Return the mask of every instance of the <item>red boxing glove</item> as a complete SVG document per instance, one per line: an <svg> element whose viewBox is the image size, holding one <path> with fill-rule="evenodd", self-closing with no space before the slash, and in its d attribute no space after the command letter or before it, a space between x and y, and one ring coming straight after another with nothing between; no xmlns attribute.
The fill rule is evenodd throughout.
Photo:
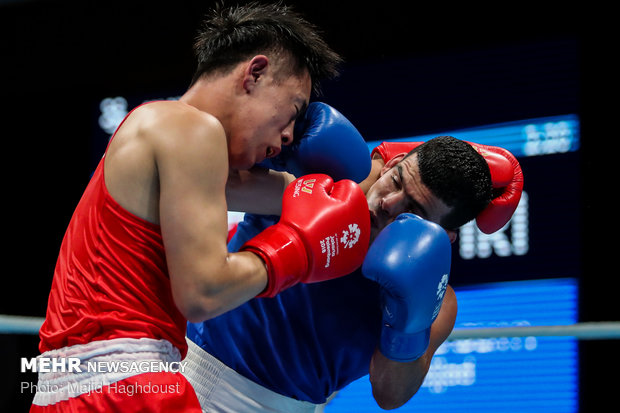
<svg viewBox="0 0 620 413"><path fill-rule="evenodd" d="M487 206L476 218L476 222L479 229L486 234L490 234L502 228L511 218L518 205L523 190L523 174L519 162L510 152L502 148L467 142L483 156L489 167L491 175L493 190L493 199ZM373 149L371 156L378 152L385 162L400 154L409 152L425 142L384 142Z"/></svg>
<svg viewBox="0 0 620 413"><path fill-rule="evenodd" d="M389 160L400 154L407 154L411 151L419 146L425 142L420 141L418 142L384 142L380 144L373 149L371 153L371 160L375 153L379 154L383 160L386 164Z"/></svg>
<svg viewBox="0 0 620 413"><path fill-rule="evenodd" d="M335 183L329 176L322 174L311 174L296 179L284 190L281 219L278 223L267 228L242 246L241 250L251 251L261 257L266 264L268 272L268 283L266 289L257 297L271 297L299 282L308 283L323 281L347 275L362 265L370 240L370 216L365 195L355 182L348 180L342 180Z"/></svg>
<svg viewBox="0 0 620 413"><path fill-rule="evenodd" d="M477 225L483 233L490 234L500 229L510 220L518 205L521 197L523 186L523 174L519 163L515 157L507 150L499 147L490 146L467 142L483 156L489 167L491 175L493 188L493 199L489 204L476 218Z"/></svg>

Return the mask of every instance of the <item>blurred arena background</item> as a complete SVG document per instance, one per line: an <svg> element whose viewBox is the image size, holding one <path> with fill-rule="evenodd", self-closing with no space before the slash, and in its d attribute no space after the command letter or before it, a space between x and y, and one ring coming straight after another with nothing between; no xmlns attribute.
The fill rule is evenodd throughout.
<svg viewBox="0 0 620 413"><path fill-rule="evenodd" d="M527 254L503 257L494 252L488 257L456 257L452 278L454 285L467 291L474 284L568 278L575 289L578 321L619 320L613 283L617 271L612 263L614 236L609 240L602 233L615 230L614 176L605 169L614 163L613 145L617 139L617 69L611 59L617 50L605 20L613 11L565 3L498 3L490 8L429 2L290 1L285 0L322 29L329 44L346 59L339 79L324 84L322 100L346 114L369 142L423 136L518 121L570 115L577 119L577 144L572 151L547 157L520 157L525 175L525 190L530 192L531 222ZM57 253L64 230L110 134L104 123L123 111L123 99L130 108L146 100L179 96L187 86L194 69L191 44L202 13L215 2L202 0L143 1L0 0L0 59L3 179L5 277L0 300L0 314L43 317ZM587 413L610 395L617 380L616 341L580 341L575 354L578 410ZM20 382L37 380L19 370L19 358L37 356L38 337L25 334L1 334L0 343L2 358L0 411L27 411L33 396L19 391Z"/></svg>

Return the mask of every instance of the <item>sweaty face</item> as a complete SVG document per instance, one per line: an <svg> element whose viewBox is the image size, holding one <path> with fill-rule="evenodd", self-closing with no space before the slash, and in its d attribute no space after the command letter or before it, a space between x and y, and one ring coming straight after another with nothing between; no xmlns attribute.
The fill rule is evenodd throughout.
<svg viewBox="0 0 620 413"><path fill-rule="evenodd" d="M280 152L282 145L292 144L294 123L298 116L303 113L309 102L311 91L311 81L308 73L304 71L303 75L293 75L275 80L269 73L263 74L256 79L256 83L250 92L240 119L239 133L234 146L230 152L235 155L238 168L245 169L269 157L277 156Z"/></svg>
<svg viewBox="0 0 620 413"><path fill-rule="evenodd" d="M450 208L432 193L423 183L420 176L417 159L416 153L404 159L400 156L387 162L381 171L380 177L370 188L367 193L367 197L371 218L371 241L375 238L381 230L395 219L400 213L412 213L432 222L440 223L441 218L450 212Z"/></svg>

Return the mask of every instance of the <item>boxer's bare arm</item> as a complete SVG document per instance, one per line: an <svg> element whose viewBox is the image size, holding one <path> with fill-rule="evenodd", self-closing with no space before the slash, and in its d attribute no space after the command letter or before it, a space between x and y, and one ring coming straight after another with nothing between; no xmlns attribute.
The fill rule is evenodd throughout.
<svg viewBox="0 0 620 413"><path fill-rule="evenodd" d="M234 211L266 215L280 215L282 194L287 185L291 183L296 177L286 172L280 172L259 167L255 167L249 170L230 170L226 188L226 199L229 211ZM372 160L371 172L367 178L359 184L365 194L379 176L380 171L384 164L383 160L379 155L375 155L376 159Z"/></svg>
<svg viewBox="0 0 620 413"><path fill-rule="evenodd" d="M227 225L227 208L225 191L228 174L227 145L224 130L215 118L179 102L163 102L148 105L129 117L115 137L106 156L106 182L110 193L121 205L138 216L160 225L175 303L189 321L200 321L213 317L233 308L254 297L265 288L267 280L266 270L262 261L252 253L229 254L226 247Z"/></svg>
<svg viewBox="0 0 620 413"><path fill-rule="evenodd" d="M380 176L381 170L385 164L384 160L382 158L379 154L374 154L371 161L371 169L369 174L367 178L365 179L359 184L362 190L366 193L373 184L377 181Z"/></svg>
<svg viewBox="0 0 620 413"><path fill-rule="evenodd" d="M437 349L448 337L454 326L457 310L456 296L452 288L448 285L441 309L436 319L431 326L431 333L429 346L425 353L417 360L410 362L398 362L387 359L377 348L372 356L370 367L370 378L373 395L379 406L385 409L393 409L401 406L409 400L420 388L429 369L432 357Z"/></svg>
<svg viewBox="0 0 620 413"><path fill-rule="evenodd" d="M283 192L286 186L296 178L293 175L286 172L280 172L259 167L255 167L249 170L231 170L228 179L226 187L226 198L229 211L235 211L266 215L281 215L281 201Z"/></svg>

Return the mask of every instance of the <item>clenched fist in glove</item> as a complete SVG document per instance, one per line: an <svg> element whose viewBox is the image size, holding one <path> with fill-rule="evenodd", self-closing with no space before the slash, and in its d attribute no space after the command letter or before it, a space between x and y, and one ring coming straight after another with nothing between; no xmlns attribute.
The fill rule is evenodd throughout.
<svg viewBox="0 0 620 413"><path fill-rule="evenodd" d="M253 252L262 258L268 270L268 286L258 297L273 297L281 291L300 282L308 283L322 281L347 275L359 267L362 263L368 248L370 233L370 218L367 201L363 192L355 182L349 180L333 181L329 176L321 174L311 174L298 178L289 185L284 192L281 219L277 224L269 227L245 243L240 249Z"/></svg>

